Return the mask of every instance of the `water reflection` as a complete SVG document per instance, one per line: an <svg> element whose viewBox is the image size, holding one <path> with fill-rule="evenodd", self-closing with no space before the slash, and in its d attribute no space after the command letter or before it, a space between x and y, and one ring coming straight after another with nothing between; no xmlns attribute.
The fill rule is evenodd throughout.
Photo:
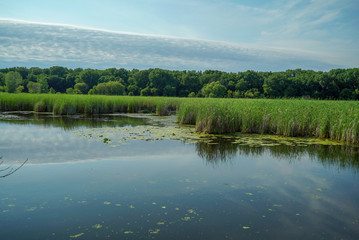
<svg viewBox="0 0 359 240"><path fill-rule="evenodd" d="M233 143L233 139L220 139L220 138L210 143L206 142L199 142L195 144L197 153L201 158L205 159L207 163L213 165L213 166L228 162L234 161L239 155L258 156L269 153L272 156L278 159L284 159L289 162L294 162L303 158L304 157L308 157L313 161L317 161L326 167L333 167L339 170L350 169L356 172L359 172L359 146L345 145L329 145L315 144L303 146L290 146L283 144L272 144L275 146L247 145L237 144Z"/></svg>
<svg viewBox="0 0 359 240"><path fill-rule="evenodd" d="M0 126L2 133L0 137L0 154L7 156L9 161L22 160L28 158L32 159L32 163L44 163L49 162L56 163L68 161L108 159L114 156L133 156L153 154L164 155L170 152L188 152L188 148L171 142L178 140L188 143L194 144L194 150L200 158L204 159L207 164L214 166L235 161L240 156L255 156L270 155L278 160L282 159L289 163L297 161L303 158L308 158L327 167L343 170L349 169L355 172L359 172L359 146L345 145L333 145L302 139L270 138L253 135L239 137L229 136L222 137L214 136L207 138L198 138L187 140L192 137L186 133L179 137L180 133L189 129L180 129L174 124L175 118L157 118L146 115L119 115L102 115L87 117L82 115L74 116L55 116L51 114L13 113L0 113L0 123L5 124ZM75 129L86 129L82 137L73 134ZM20 132L16 125L23 125ZM146 128L134 128L145 124ZM111 144L103 139L112 139ZM162 144L156 144L159 140L160 138ZM156 129L152 126L156 125Z"/></svg>
<svg viewBox="0 0 359 240"><path fill-rule="evenodd" d="M14 161L29 158L29 163L14 174L0 180L0 232L3 239L204 239L357 239L359 235L358 229L359 175L352 173L358 170L358 149L354 147L312 144L305 140L284 139L276 140L255 136L236 138L228 136L222 137L194 138L185 140L179 135L182 130L176 125L171 128L157 125L153 129L151 120L144 120L146 127L140 127L141 122L136 123L121 117L111 119L92 131L90 125L73 123L70 117L58 124L56 116L16 116L13 122L8 115L0 124L0 156L4 157L4 162L15 166ZM113 145L119 140L127 139L125 143L115 146L103 141L105 137L111 138ZM334 167L342 171L332 171L322 166ZM116 127L106 124L111 121L116 122ZM159 134L165 136L162 140L156 140ZM136 140L130 137L137 130ZM88 138L75 133L85 133ZM167 120L160 118L161 123Z"/></svg>
<svg viewBox="0 0 359 240"><path fill-rule="evenodd" d="M65 130L71 130L83 127L91 128L108 127L116 127L127 126L144 125L149 124L147 119L141 115L135 116L131 115L119 114L99 115L95 115L90 117L82 115L61 116L50 113L45 113L40 114L31 112L5 112L0 114L0 122L6 122L21 125L25 125L32 124L39 125L47 127L59 127Z"/></svg>

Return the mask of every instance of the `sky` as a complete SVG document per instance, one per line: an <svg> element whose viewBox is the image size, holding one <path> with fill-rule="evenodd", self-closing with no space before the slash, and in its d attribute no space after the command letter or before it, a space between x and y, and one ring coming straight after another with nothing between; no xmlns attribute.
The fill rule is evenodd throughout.
<svg viewBox="0 0 359 240"><path fill-rule="evenodd" d="M136 67L136 62L141 61L137 68L160 67L175 69L182 68L203 70L209 68L229 71L256 70L284 70L290 68L299 68L319 70L327 70L338 67L344 68L359 67L359 2L355 0L257 0L153 0L149 1L143 0L120 1L114 0L65 0L57 1L31 0L1 0L0 5L0 49L6 51L0 54L0 67L17 64L45 66L47 62L57 65L104 68L109 67ZM85 62L85 53L81 53L81 58L75 59L83 45L88 46L82 50L91 52ZM77 46L78 51L70 53L66 51L70 43ZM101 52L105 55L118 55L107 58L103 56L102 63L97 55ZM38 49L38 56L32 51L20 51L26 49ZM49 49L53 52L63 52L63 55L49 54ZM130 44L135 35L136 49ZM99 35L106 48L98 44ZM17 22L16 29L12 30L14 22ZM96 31L97 40L91 37ZM36 29L37 35L30 34ZM275 60L270 59L274 52ZM20 35L24 41L18 41ZM151 54L157 61L151 60ZM78 31L71 31L75 26ZM22 32L29 32L26 37ZM61 39L59 35L67 37ZM95 50L100 51L93 55Z"/></svg>

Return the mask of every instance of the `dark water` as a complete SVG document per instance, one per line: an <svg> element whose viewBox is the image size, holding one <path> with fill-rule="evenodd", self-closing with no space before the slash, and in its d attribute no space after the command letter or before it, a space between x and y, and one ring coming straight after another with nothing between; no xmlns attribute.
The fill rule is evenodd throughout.
<svg viewBox="0 0 359 240"><path fill-rule="evenodd" d="M129 144L112 147L103 142L78 136L75 131L96 128L122 128L152 123L144 118L136 118L120 116L104 116L91 119L79 116L67 118L27 115L7 115L0 118L0 154L3 158L0 170L10 165L14 168L28 158L29 162L12 175L0 179L0 239L214 239L359 239L359 177L358 148L343 146L245 146L231 143L228 139L218 139L210 144L203 142L187 143L177 140L148 141L132 140Z"/></svg>

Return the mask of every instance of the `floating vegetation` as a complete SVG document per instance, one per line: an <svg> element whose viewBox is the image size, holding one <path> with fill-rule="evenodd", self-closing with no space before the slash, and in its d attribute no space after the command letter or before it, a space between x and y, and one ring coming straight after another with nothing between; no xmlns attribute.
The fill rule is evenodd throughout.
<svg viewBox="0 0 359 240"><path fill-rule="evenodd" d="M153 230L149 230L149 233L152 234L158 234L160 231L160 229L156 228L158 229Z"/></svg>
<svg viewBox="0 0 359 240"><path fill-rule="evenodd" d="M122 233L127 234L133 234L133 232L131 231L125 231Z"/></svg>
<svg viewBox="0 0 359 240"><path fill-rule="evenodd" d="M100 224L96 224L92 226L92 228L97 229L103 228L102 227L102 225Z"/></svg>
<svg viewBox="0 0 359 240"><path fill-rule="evenodd" d="M76 238L80 237L84 235L84 233L80 233L75 235L71 235L68 237L72 238Z"/></svg>
<svg viewBox="0 0 359 240"><path fill-rule="evenodd" d="M191 217L185 217L181 218L183 221L190 221L191 219Z"/></svg>
<svg viewBox="0 0 359 240"><path fill-rule="evenodd" d="M110 205L112 203L108 201L105 201L104 204L106 205Z"/></svg>
<svg viewBox="0 0 359 240"><path fill-rule="evenodd" d="M30 208L24 210L26 211L34 211L38 208L36 207L32 207Z"/></svg>
<svg viewBox="0 0 359 240"><path fill-rule="evenodd" d="M145 115L140 115L144 118L147 118L149 125L142 125L111 128L101 128L83 129L72 132L75 135L84 137L90 140L105 142L110 147L120 147L126 144L130 144L134 141L152 141L173 140L179 140L186 144L195 144L196 150L199 156L207 160L207 162L215 164L230 160L235 157L238 153L247 155L250 154L258 155L268 150L273 155L278 158L288 158L295 159L304 154L308 154L313 159L321 161L325 165L334 165L340 168L345 168L349 167L359 170L359 146L355 145L349 145L343 142L336 141L325 139L302 137L286 137L275 135L251 134L244 134L240 133L224 135L208 134L196 133L193 127L180 125L176 122L176 116L161 117ZM154 185L154 181L150 180L148 182ZM185 179L186 183L191 180Z"/></svg>
<svg viewBox="0 0 359 240"><path fill-rule="evenodd" d="M246 230L246 229L250 229L250 227L246 226L241 227Z"/></svg>

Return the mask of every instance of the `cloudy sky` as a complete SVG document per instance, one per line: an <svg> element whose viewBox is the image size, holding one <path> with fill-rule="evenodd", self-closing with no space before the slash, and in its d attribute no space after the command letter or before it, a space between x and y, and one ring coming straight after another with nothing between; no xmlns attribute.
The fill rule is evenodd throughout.
<svg viewBox="0 0 359 240"><path fill-rule="evenodd" d="M1 0L0 5L0 67L23 66L35 66L46 67L54 65L60 65L68 67L89 67L101 69L111 67L140 68L159 67L169 69L193 69L197 70L216 69L235 72L250 69L262 71L276 71L297 68L320 70L327 70L338 67L347 68L359 66L359 2L355 0L257 0L148 0L117 1L113 0L70 0L55 1L33 0Z"/></svg>

